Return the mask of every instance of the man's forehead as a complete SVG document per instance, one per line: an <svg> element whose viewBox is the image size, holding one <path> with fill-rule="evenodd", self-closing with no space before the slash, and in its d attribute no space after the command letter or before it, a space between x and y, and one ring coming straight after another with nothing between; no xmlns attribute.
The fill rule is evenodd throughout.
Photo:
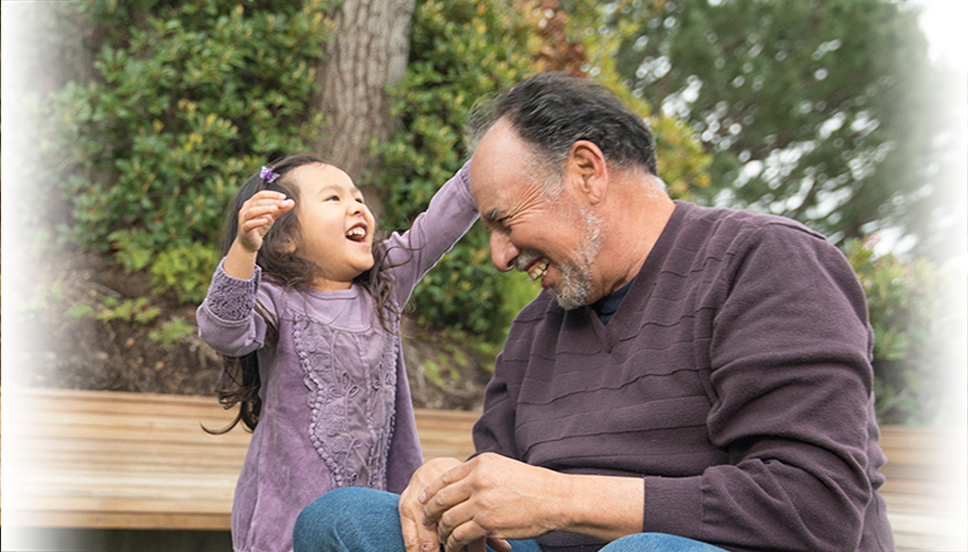
<svg viewBox="0 0 968 552"><path fill-rule="evenodd" d="M511 127L507 121L502 119L497 122L485 133L477 147L471 162L470 173L470 182L472 194L476 197L479 193L494 194L508 187L510 183L525 167L526 155L526 148L523 141Z"/></svg>
<svg viewBox="0 0 968 552"><path fill-rule="evenodd" d="M486 222L498 221L505 216L509 205L514 204L514 197L521 192L521 179L516 176L517 171L511 171L509 165L512 161L506 158L483 155L479 156L475 153L470 170L470 191L481 214L481 218Z"/></svg>

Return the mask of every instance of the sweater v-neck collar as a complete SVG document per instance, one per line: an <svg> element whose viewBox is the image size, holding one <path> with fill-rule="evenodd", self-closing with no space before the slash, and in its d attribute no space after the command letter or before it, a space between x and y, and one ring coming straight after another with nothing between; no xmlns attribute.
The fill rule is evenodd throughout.
<svg viewBox="0 0 968 552"><path fill-rule="evenodd" d="M692 205L676 200L675 208L652 249L643 263L638 273L629 283L629 287L617 309L607 325L600 320L597 312L589 304L582 308L583 315L589 317L596 334L601 341L606 352L610 353L615 345L627 331L628 324L635 322L629 318L642 310L644 304L648 302L662 266L671 249L677 234L687 213Z"/></svg>

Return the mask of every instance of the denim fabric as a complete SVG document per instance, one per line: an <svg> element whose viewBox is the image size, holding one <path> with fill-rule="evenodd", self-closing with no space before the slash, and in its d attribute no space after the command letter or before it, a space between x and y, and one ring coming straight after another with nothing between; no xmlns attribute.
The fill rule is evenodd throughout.
<svg viewBox="0 0 968 552"><path fill-rule="evenodd" d="M726 552L724 549L711 545L690 539L673 535L658 533L639 533L618 539L604 546L600 552Z"/></svg>
<svg viewBox="0 0 968 552"><path fill-rule="evenodd" d="M323 495L308 506L299 514L295 524L293 536L294 552L403 551L404 547L401 531L397 504L400 496L391 493L358 487L346 487L333 490Z"/></svg>
<svg viewBox="0 0 968 552"><path fill-rule="evenodd" d="M391 552L404 550L398 511L398 495L366 488L346 487L328 492L304 509L297 518L293 536L294 552ZM721 548L677 536L655 533L644 533L627 536L612 542L602 548L602 552L725 552ZM510 541L514 552L542 552L540 547L535 540Z"/></svg>

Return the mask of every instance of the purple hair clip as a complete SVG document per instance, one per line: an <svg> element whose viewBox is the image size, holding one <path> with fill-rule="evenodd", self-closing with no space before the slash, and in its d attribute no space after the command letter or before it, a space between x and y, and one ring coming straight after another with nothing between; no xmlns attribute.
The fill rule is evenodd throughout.
<svg viewBox="0 0 968 552"><path fill-rule="evenodd" d="M262 166L260 173L260 177L265 180L270 184L279 178L280 175L274 172L272 167Z"/></svg>

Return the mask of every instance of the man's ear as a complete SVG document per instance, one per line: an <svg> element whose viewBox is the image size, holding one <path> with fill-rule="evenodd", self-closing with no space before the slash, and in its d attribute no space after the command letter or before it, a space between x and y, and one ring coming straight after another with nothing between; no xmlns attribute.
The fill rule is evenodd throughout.
<svg viewBox="0 0 968 552"><path fill-rule="evenodd" d="M606 160L603 153L595 143L585 140L579 140L574 143L570 150L567 164L568 168L567 174L571 176L578 192L585 196L590 203L595 205L603 201L607 190L609 178Z"/></svg>

